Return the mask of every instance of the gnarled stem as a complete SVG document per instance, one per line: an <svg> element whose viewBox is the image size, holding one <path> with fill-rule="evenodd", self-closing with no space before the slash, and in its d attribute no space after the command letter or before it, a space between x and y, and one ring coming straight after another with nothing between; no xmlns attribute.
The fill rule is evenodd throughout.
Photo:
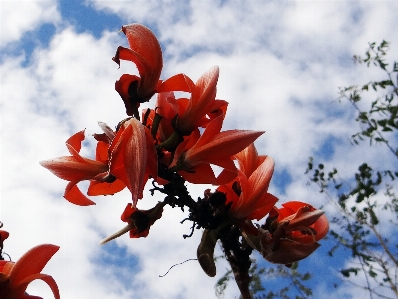
<svg viewBox="0 0 398 299"><path fill-rule="evenodd" d="M243 299L252 299L250 291L249 286L251 279L249 274L249 270L251 265L250 255L252 251L252 247L247 244L244 238L242 238L242 242L239 241L240 236L241 236L239 228L233 225L230 231L223 233L220 238L225 255L227 260L230 264L232 270L234 274L235 280L241 293Z"/></svg>

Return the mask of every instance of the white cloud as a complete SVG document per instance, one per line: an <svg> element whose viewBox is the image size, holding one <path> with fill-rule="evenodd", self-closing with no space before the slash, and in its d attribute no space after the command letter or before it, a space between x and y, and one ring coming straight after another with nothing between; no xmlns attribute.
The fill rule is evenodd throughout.
<svg viewBox="0 0 398 299"><path fill-rule="evenodd" d="M1 32L0 47L2 48L11 42L19 40L25 33L35 30L41 25L48 22L51 23L55 23L59 22L61 17L57 9L57 3L53 0L30 1L12 0L0 0L0 24Z"/></svg>

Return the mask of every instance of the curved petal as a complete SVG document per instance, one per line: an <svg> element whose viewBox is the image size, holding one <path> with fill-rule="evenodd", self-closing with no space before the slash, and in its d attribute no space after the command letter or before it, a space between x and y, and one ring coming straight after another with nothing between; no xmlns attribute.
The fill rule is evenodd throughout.
<svg viewBox="0 0 398 299"><path fill-rule="evenodd" d="M130 49L119 47L113 60L120 65L120 59L125 60L129 60L135 63L141 76L141 83L139 87L139 94L143 97L151 97L155 91L163 65L161 47L156 37L150 29L140 24L132 24L128 25L122 26L122 30L126 36L130 47Z"/></svg>
<svg viewBox="0 0 398 299"><path fill-rule="evenodd" d="M108 162L109 157L108 152L109 144L106 143L102 141L98 141L97 143L96 152L96 160L105 164L109 163Z"/></svg>
<svg viewBox="0 0 398 299"><path fill-rule="evenodd" d="M95 202L92 201L85 196L76 185L77 182L70 182L67 186L65 190L64 197L66 199L70 202L77 205L82 206L95 205Z"/></svg>
<svg viewBox="0 0 398 299"><path fill-rule="evenodd" d="M76 151L74 156L66 156L54 158L50 160L40 161L39 164L46 168L59 178L69 181L79 181L91 179L99 174L108 171L108 165L104 163L94 160L88 159L81 157ZM72 152L75 150L71 147L70 150Z"/></svg>
<svg viewBox="0 0 398 299"><path fill-rule="evenodd" d="M144 66L146 65L153 70L160 67L159 74L162 67L162 53L160 45L156 37L149 28L141 24L136 23L122 26L122 30L126 36L131 50L137 53L137 57Z"/></svg>
<svg viewBox="0 0 398 299"><path fill-rule="evenodd" d="M20 283L16 290L17 293L21 293L21 295L24 293L29 283L33 281L34 280L38 279L42 280L48 284L52 291L55 299L60 299L60 296L58 287L55 281L52 276L44 274L38 273L39 274L34 274L27 277L22 281ZM42 297L29 296L25 298L40 298Z"/></svg>
<svg viewBox="0 0 398 299"><path fill-rule="evenodd" d="M259 220L266 216L270 212L272 208L276 203L279 199L275 196L269 193L267 193L259 199L253 208L253 212L250 213L246 218L250 220L255 219Z"/></svg>
<svg viewBox="0 0 398 299"><path fill-rule="evenodd" d="M259 165L258 160L258 154L256 149L253 143L250 144L250 145L243 150L234 156L237 160L239 165L239 169L248 177L254 172Z"/></svg>
<svg viewBox="0 0 398 299"><path fill-rule="evenodd" d="M229 169L224 168L221 172L217 177L217 181L216 185L222 185L227 184L234 180L237 176L237 172L238 174L236 167L234 171L232 171Z"/></svg>
<svg viewBox="0 0 398 299"><path fill-rule="evenodd" d="M207 159L206 163L218 166L223 168L235 174L235 178L237 175L237 169L233 160L228 156L224 157L209 157L209 159ZM222 175L227 175L227 173L226 173ZM229 174L229 176L231 175L233 174ZM222 178L221 176L220 180Z"/></svg>
<svg viewBox="0 0 398 299"><path fill-rule="evenodd" d="M85 130L83 130L81 131L76 133L69 138L66 142L69 151L69 144L76 152L80 152L81 148L81 144L84 139L85 139L85 135L84 134ZM70 151L71 155L73 155L72 151L71 153Z"/></svg>
<svg viewBox="0 0 398 299"><path fill-rule="evenodd" d="M158 94L156 105L156 113L167 119L171 120L177 113L178 115L178 105L173 92L162 92Z"/></svg>
<svg viewBox="0 0 398 299"><path fill-rule="evenodd" d="M23 280L32 275L40 273L44 267L54 254L59 250L59 246L54 245L50 244L37 245L39 246L34 247L24 254L15 264L10 274L10 288L17 287Z"/></svg>
<svg viewBox="0 0 398 299"><path fill-rule="evenodd" d="M290 201L282 204L283 208L279 209L280 213L288 215L288 216L293 214L297 212L296 211L305 206L309 206L313 207L310 204L298 201ZM278 216L278 220L281 219L282 216ZM283 217L284 218L287 216Z"/></svg>
<svg viewBox="0 0 398 299"><path fill-rule="evenodd" d="M115 82L115 89L119 94L123 101L125 105L126 113L127 115L132 116L136 113L135 112L139 106L139 102L142 101L137 99L131 100L130 97L130 86L134 81L137 87L138 85L139 87L141 80L142 79L134 75L127 74L123 74L118 81Z"/></svg>
<svg viewBox="0 0 398 299"><path fill-rule="evenodd" d="M192 107L203 107L207 105L215 95L217 82L218 82L219 72L219 66L213 66L199 78L195 85L195 88L192 93L192 97L191 101Z"/></svg>
<svg viewBox="0 0 398 299"><path fill-rule="evenodd" d="M208 145L211 141L214 141L215 137L215 135L219 134L221 130L225 116L225 114L222 114L210 122L206 127L202 134L198 140L195 145L197 148Z"/></svg>
<svg viewBox="0 0 398 299"><path fill-rule="evenodd" d="M107 182L91 181L87 192L87 195L91 196L106 195L112 195L119 192L123 190L126 186L121 180L116 179L114 182L110 183Z"/></svg>
<svg viewBox="0 0 398 299"><path fill-rule="evenodd" d="M315 209L313 207L309 206L305 206L299 209L298 209L296 213L285 219L289 221L289 228L290 230L294 230L299 227L304 227L309 226L315 223L319 218L321 216L324 214L324 211Z"/></svg>
<svg viewBox="0 0 398 299"><path fill-rule="evenodd" d="M271 157L267 157L267 158L252 174L248 179L248 183L250 187L247 194L246 193L245 198L249 198L253 200L258 198L267 192L274 169L274 161Z"/></svg>
<svg viewBox="0 0 398 299"><path fill-rule="evenodd" d="M196 82L195 87L192 92L191 98L186 109L179 117L176 125L178 130L187 136L197 126L199 121L208 113L209 113L216 96L216 87L218 79L219 74L219 70L218 66L214 66L200 77L198 81Z"/></svg>
<svg viewBox="0 0 398 299"><path fill-rule="evenodd" d="M142 192L149 174L155 178L157 175L156 151L152 139L149 143L150 132L146 132L147 128L142 125L137 119L131 118L123 124L112 143L110 150L111 154L110 165L110 172L117 178L124 182L132 194L134 205L142 196Z"/></svg>
<svg viewBox="0 0 398 299"><path fill-rule="evenodd" d="M321 245L317 243L305 244L286 239L281 239L276 250L272 250L266 254L263 254L264 258L270 262L280 264L290 264L297 261L301 260L307 257L317 249Z"/></svg>
<svg viewBox="0 0 398 299"><path fill-rule="evenodd" d="M225 115L221 115L210 122L204 131L202 135L192 147L186 151L184 159L185 164L189 167L192 167L199 163L205 162L221 166L219 161L227 159L239 152L252 143L265 132L260 132L244 130L232 130L221 132L222 123Z"/></svg>
<svg viewBox="0 0 398 299"><path fill-rule="evenodd" d="M319 217L319 218L314 224L313 228L314 228L316 232L315 239L318 241L325 237L329 230L329 222L326 216L324 215L323 215Z"/></svg>
<svg viewBox="0 0 398 299"><path fill-rule="evenodd" d="M141 78L137 76L129 74L122 74L120 78L115 83L115 89L123 99L127 99L130 97L129 92L129 87L132 82L137 81L139 86L139 82L141 81Z"/></svg>
<svg viewBox="0 0 398 299"><path fill-rule="evenodd" d="M195 156L195 159L212 160L223 158L227 158L231 157L244 148L249 144L254 142L254 141L265 132L252 131L246 130L231 130L227 131L221 132L215 136L213 134L213 140L204 145L199 148L195 146L186 157L188 160L190 155Z"/></svg>
<svg viewBox="0 0 398 299"><path fill-rule="evenodd" d="M321 239L326 235L329 229L329 223L327 217L324 215L322 210L315 209L311 205L304 202L296 201L292 201L282 204L283 208L278 209L279 216L278 217L278 221L282 221L286 220L289 221L289 225L288 229L292 230L291 234L295 240L304 244L312 243ZM302 234L298 229L303 227L309 227L315 230L316 233L314 235ZM306 207L310 209L305 210Z"/></svg>
<svg viewBox="0 0 398 299"><path fill-rule="evenodd" d="M178 74L173 76L162 82L157 91L158 92L182 91L185 92L192 92L195 86L194 82L187 76L184 74Z"/></svg>
<svg viewBox="0 0 398 299"><path fill-rule="evenodd" d="M194 172L181 171L177 172L186 180L191 183L196 184L216 184L217 180L212 169L210 165L202 163L196 166Z"/></svg>

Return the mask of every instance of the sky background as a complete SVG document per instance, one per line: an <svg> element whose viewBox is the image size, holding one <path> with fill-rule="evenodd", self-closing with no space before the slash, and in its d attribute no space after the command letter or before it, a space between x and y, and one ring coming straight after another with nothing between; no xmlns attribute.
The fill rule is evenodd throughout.
<svg viewBox="0 0 398 299"><path fill-rule="evenodd" d="M95 206L85 207L73 206L62 197L66 183L39 165L38 161L69 154L64 143L71 135L85 128L87 138L81 154L92 158L95 143L90 135L101 132L96 121L102 121L113 127L126 116L124 106L113 86L122 73L137 74L133 63L122 61L120 69L111 59L119 45L127 46L126 36L118 33L122 25L139 22L152 29L161 43L164 59L163 80L177 73L185 73L195 81L214 64L221 68L216 97L230 102L223 129L246 129L266 131L256 142L259 153L272 156L276 163L275 174L269 190L282 201L295 200L305 201L317 207L324 206L329 218L336 213L314 186L308 186L305 172L309 155L335 166L342 173L351 173L365 160L381 169L394 165L387 148L381 146L365 147L351 146L348 137L360 130L354 120L355 112L347 102L338 102L338 87L365 83L382 78L383 74L353 63L352 55L364 53L369 42L390 41L391 60L398 51L398 1L386 1L141 1L73 1L9 1L0 0L1 144L1 187L0 220L11 234L3 249L15 260L33 246L44 243L58 244L61 248L42 272L52 275L58 283L62 299L193 298L215 298L214 288L217 278L208 278L195 260L172 269L167 276L158 278L173 265L195 256L201 235L199 231L185 241L181 236L190 232L190 224L178 223L187 216L177 209L166 207L162 218L152 227L148 238L129 239L126 235L104 246L97 245L101 239L124 226L120 216L130 198L126 191L113 196L94 198ZM315 298L360 298L358 290L339 278L338 270L348 262L342 259L332 260L326 256L327 242L302 265L317 274L313 285ZM29 287L28 293L52 299L51 290L39 280ZM152 207L161 198L151 197L147 191L137 207L143 209ZM225 298L236 298L239 293L232 280L225 294ZM196 198L203 194L205 186L190 186L191 195ZM218 279L226 272L227 266L223 261L217 263ZM142 107L154 107L152 102Z"/></svg>

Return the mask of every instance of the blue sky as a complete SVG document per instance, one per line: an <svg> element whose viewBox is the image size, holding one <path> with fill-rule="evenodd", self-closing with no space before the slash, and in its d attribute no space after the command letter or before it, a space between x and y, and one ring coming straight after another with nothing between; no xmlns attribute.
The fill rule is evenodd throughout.
<svg viewBox="0 0 398 299"><path fill-rule="evenodd" d="M331 217L335 211L313 186L307 186L308 177L304 175L309 156L317 157L340 169L341 173L351 173L364 159L382 168L392 160L378 158L388 150L377 146L369 150L351 146L348 139L358 128L353 121L354 112L348 103L338 103L338 87L364 83L381 75L354 64L351 59L353 54L363 54L369 42L391 41L390 53L398 53L397 17L398 5L396 1L165 1L158 0L116 1L54 1L0 1L1 139L1 192L0 219L11 234L4 250L16 259L35 244L55 243L62 247L45 269L45 273L51 273L59 284L62 298L214 298L215 279L208 278L194 260L174 268L166 277L160 278L172 265L194 257L201 233L186 241L181 236L189 231L189 224L178 223L186 216L168 207L146 239L133 240L125 237L101 247L96 244L104 237L122 227L120 216L130 196L123 192L112 197L95 198L96 207L76 207L61 198L66 184L41 167L38 161L68 154L64 142L74 133L86 128L87 142L82 154L90 157L93 143L89 135L100 131L96 121L103 121L113 127L126 115L113 83L124 73L137 73L133 64L124 61L119 69L111 59L119 45L127 45L124 35L118 33L122 25L139 22L151 28L159 38L164 56L163 79L177 73L185 73L194 80L214 65L219 65L220 73L217 97L230 102L223 129L246 129L267 131L256 143L259 153L272 156L276 162L275 175L269 190L282 200L302 200L317 206L325 206L326 213ZM317 275L313 287L318 299L326 292L330 298L358 298L358 292L338 277L338 270L346 261L342 259L332 261L324 255L329 245L326 241L322 248L300 266L316 269ZM44 283L35 282L28 292L51 299L51 293ZM149 208L158 200L147 193L145 199L139 202L140 209ZM232 281L224 298L232 298L239 293ZM190 191L196 197L203 194L204 186L191 186ZM219 262L217 277L223 275L227 265ZM336 281L340 288L330 287Z"/></svg>

